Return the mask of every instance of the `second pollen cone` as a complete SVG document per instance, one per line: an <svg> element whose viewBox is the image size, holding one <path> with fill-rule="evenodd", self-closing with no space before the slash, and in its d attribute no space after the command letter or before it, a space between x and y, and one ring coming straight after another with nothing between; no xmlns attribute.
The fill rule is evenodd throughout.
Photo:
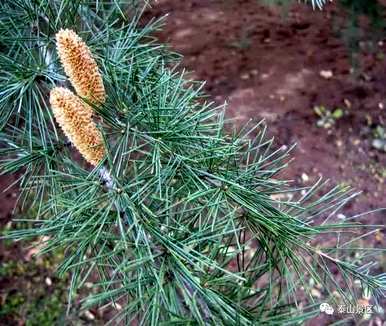
<svg viewBox="0 0 386 326"><path fill-rule="evenodd" d="M101 133L100 133L92 119L90 112L90 107L68 89L59 87L56 87L50 91L50 103L56 120L68 138L88 162L95 166L103 159L105 152Z"/></svg>

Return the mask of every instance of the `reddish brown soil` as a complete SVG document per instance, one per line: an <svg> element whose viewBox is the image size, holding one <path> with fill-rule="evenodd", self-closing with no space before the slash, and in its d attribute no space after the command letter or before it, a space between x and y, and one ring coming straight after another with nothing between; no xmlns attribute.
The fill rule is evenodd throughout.
<svg viewBox="0 0 386 326"><path fill-rule="evenodd" d="M332 184L346 183L364 192L344 209L344 214L350 215L386 206L386 187L385 183L386 153L371 148L372 130L376 125L386 125L386 62L377 54L386 52L386 43L378 45L375 53L363 53L359 55L360 69L357 73L351 73L350 53L335 30L342 15L340 9L331 3L324 11L312 11L310 7L303 5L292 6L287 13L280 8L262 6L255 0L223 0L203 1L158 0L151 10L145 13L145 17L168 15L164 29L159 35L160 39L169 43L174 50L184 55L183 66L192 72L192 78L207 81L205 89L220 105L226 100L229 104L227 116L236 118L239 124L251 119L258 121L264 118L269 126L269 133L276 138L277 146L297 143L297 147L293 154L294 160L282 176L294 180L296 184L310 184L320 176L330 179ZM331 109L339 107L348 112L329 129L317 127L316 123L318 119L312 108L319 104ZM0 194L0 225L5 225L11 217L15 188ZM371 245L385 248L385 231L366 240ZM385 225L385 212L366 216L366 222ZM17 246L7 253L0 244L0 261L12 256L19 256L21 249ZM12 181L13 177L0 177L0 189L4 189ZM332 70L333 76L327 79L320 76L321 70ZM312 324L327 325L329 320L324 317L320 320L314 320Z"/></svg>
<svg viewBox="0 0 386 326"><path fill-rule="evenodd" d="M351 74L350 54L344 43L334 30L338 9L331 4L323 11L313 11L307 6L301 5L293 6L287 13L281 8L262 6L256 0L208 1L189 1L161 0L154 5L150 15L161 16L169 13L164 30L159 35L161 40L169 43L174 51L184 54L183 67L191 71L194 78L206 81L206 90L219 104L228 101L228 117L236 117L240 124L251 119L258 121L264 118L267 122L270 134L276 138L277 145L289 145L296 143L298 148L292 153L295 160L286 171L286 177L299 180L303 172L310 176L309 184L321 175L335 184L345 182L364 192L352 205L349 211L353 213L386 206L386 187L380 173L382 168L386 167L386 154L371 148L371 128L376 125L384 125L386 118L386 61L375 59L378 53L385 53L386 45L378 46L378 52L371 54L360 54L360 73ZM318 118L312 108L318 104L330 108L343 107L348 113L328 130L316 126ZM320 76L321 70L331 70L334 76L328 80ZM378 108L380 103L384 104L385 109ZM351 104L350 108L346 107L347 99Z"/></svg>

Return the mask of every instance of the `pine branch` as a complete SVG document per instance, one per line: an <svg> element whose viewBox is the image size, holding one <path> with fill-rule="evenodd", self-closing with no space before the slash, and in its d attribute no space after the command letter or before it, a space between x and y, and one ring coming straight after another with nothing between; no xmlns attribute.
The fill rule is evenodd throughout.
<svg viewBox="0 0 386 326"><path fill-rule="evenodd" d="M232 121L226 120L223 108L208 103L201 84L186 79L184 72L178 72L177 56L156 43L152 35L161 25L162 21L153 21L139 28L140 9L115 2L98 2L94 6L82 1L6 1L0 4L0 67L4 74L0 79L2 94L0 105L3 126L0 139L4 146L1 173L21 172L25 203L38 208L36 219L18 220L29 228L14 230L8 237L15 239L42 238L42 253L48 253L58 248L66 248L66 255L59 269L60 274L71 272L70 300L92 274L99 275L95 294L84 300L84 306L99 305L123 306L110 323L135 321L148 325L182 323L230 325L280 324L304 321L314 315L315 305L302 311L298 298L302 285L307 295L307 279L311 277L323 284L329 293L334 286L347 300L355 300L354 294L347 292L330 271L330 264L337 265L346 283L358 279L376 296L383 297L386 287L383 275L371 275L369 270L375 266L366 261L346 262L344 253L354 243L323 249L311 244L321 235L360 231L362 226L351 221L334 223L333 214L357 194L348 188L334 187L317 196L327 185L320 181L312 188L292 189L289 183L276 177L289 163L289 151L282 148L275 150L273 140L266 138L265 124L247 125L232 133ZM91 108L102 136L105 156L91 166L85 162L55 125L48 100L50 89L59 84L70 87L72 82L66 78L56 54L54 35L62 28L75 29L90 49L100 70L107 96L105 103L95 103L91 97L78 99Z"/></svg>

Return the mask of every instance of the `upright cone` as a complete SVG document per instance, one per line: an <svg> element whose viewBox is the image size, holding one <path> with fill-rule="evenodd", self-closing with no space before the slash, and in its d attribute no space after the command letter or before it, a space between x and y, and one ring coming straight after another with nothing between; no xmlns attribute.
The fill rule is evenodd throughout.
<svg viewBox="0 0 386 326"><path fill-rule="evenodd" d="M102 160L105 152L102 139L102 136L92 119L91 111L90 107L81 100L81 99L66 88L56 87L50 91L50 103L56 120L66 135L87 161L95 166Z"/></svg>
<svg viewBox="0 0 386 326"><path fill-rule="evenodd" d="M69 29L61 29L56 35L57 49L60 59L65 71L78 95L87 99L92 103L97 104L103 104L106 96L102 78L97 65L88 46L83 41L75 32Z"/></svg>

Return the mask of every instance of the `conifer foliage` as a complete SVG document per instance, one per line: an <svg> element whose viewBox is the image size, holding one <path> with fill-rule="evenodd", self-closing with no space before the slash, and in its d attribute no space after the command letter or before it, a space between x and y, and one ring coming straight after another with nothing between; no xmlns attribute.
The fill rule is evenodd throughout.
<svg viewBox="0 0 386 326"><path fill-rule="evenodd" d="M293 189L276 175L287 165L288 151L281 149L273 150L273 141L266 138L264 124L248 125L233 131L221 108L207 102L200 83L188 80L177 68L178 56L156 43L152 35L161 26L161 21L154 20L144 26L138 24L141 6L133 2L103 1L89 3L85 1L9 0L0 3L0 104L2 173L19 173L21 190L20 207L35 212L35 219L19 219L24 228L15 230L6 236L16 239L40 239L43 254L59 248L65 248L65 256L58 273L72 273L68 305L89 278L95 283L95 293L83 300L83 307L98 305L121 306L111 321L129 324L133 321L143 325L224 325L293 324L311 317L320 310L312 295L304 302L310 277L321 284L327 296L336 291L343 302L355 301L357 294L347 290L356 279L374 300L383 297L386 287L386 275L373 273L374 263L367 257L369 250L359 250L358 258L346 259L347 250L361 236L356 234L365 227L354 218L337 222L333 217L336 211L356 194L348 188L337 186L317 196L325 186L321 181L311 188ZM324 234L340 235L333 246L324 247L313 241ZM340 272L340 280L331 271L332 266Z"/></svg>

